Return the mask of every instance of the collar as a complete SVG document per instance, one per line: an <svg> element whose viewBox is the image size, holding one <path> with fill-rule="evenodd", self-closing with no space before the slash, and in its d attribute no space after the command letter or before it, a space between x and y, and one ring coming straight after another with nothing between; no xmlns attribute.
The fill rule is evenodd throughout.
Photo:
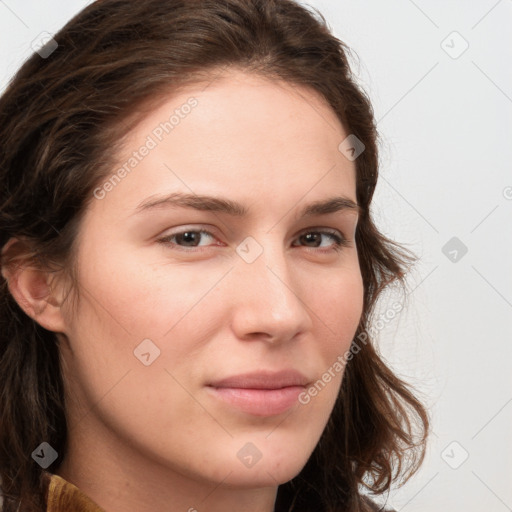
<svg viewBox="0 0 512 512"><path fill-rule="evenodd" d="M45 472L47 487L47 505L46 512L106 512L94 502L79 489L75 486L58 475Z"/></svg>

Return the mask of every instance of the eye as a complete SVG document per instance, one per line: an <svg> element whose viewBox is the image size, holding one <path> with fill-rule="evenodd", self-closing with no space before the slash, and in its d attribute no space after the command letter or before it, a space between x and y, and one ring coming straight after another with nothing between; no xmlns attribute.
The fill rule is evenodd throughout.
<svg viewBox="0 0 512 512"><path fill-rule="evenodd" d="M335 230L309 230L301 234L298 239L307 244L314 244L310 248L318 248L322 242L322 236L326 236L335 242L330 245L331 249L327 249L327 251L322 252L327 252L331 250L338 251L345 247L349 247L349 243L339 231Z"/></svg>
<svg viewBox="0 0 512 512"><path fill-rule="evenodd" d="M173 246L184 247L192 247L190 248L199 247L203 245L199 243L204 236L203 235L214 238L213 234L206 230L200 230L188 229L183 231L168 235L162 238L158 239L158 242L169 245Z"/></svg>
<svg viewBox="0 0 512 512"><path fill-rule="evenodd" d="M157 240L157 242L170 246L179 250L184 250L190 252L196 252L192 249L199 247L211 245L212 244L199 243L206 238L215 239L215 236L209 231L202 229L187 229L176 233L170 234ZM308 247L312 249L322 248L322 237L326 237L333 241L327 249L320 252L339 251L344 247L348 247L350 245L348 240L337 230L327 230L311 230L301 233L297 239L305 244L312 244Z"/></svg>

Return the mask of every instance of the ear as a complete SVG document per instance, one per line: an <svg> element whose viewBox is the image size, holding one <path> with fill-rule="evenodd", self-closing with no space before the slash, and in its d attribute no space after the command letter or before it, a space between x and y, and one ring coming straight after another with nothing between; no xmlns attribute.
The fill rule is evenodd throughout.
<svg viewBox="0 0 512 512"><path fill-rule="evenodd" d="M1 273L7 282L9 291L19 306L26 314L47 330L55 332L65 332L65 323L61 308L64 296L60 285L55 286L57 281L55 273L47 269L43 269L29 248L27 243L15 238L11 238L2 250L2 263L6 257L7 261L1 268Z"/></svg>

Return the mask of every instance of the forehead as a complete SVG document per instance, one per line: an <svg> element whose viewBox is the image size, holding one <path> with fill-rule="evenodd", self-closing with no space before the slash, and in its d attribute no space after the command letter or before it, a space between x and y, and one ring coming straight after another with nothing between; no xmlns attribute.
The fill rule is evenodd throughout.
<svg viewBox="0 0 512 512"><path fill-rule="evenodd" d="M158 193L179 191L188 193L229 195L241 202L259 200L272 197L288 197L294 204L307 194L312 201L339 193L355 200L355 162L348 160L338 149L340 144L348 135L334 112L320 94L308 88L238 71L234 71L213 77L210 81L192 84L160 99L158 103L127 136L122 150L118 156L118 166L124 166L127 171L122 181L109 195L109 201L123 200L133 208L138 206L142 197ZM134 153L145 146L152 148L135 162ZM133 169L126 165L129 161L135 164Z"/></svg>

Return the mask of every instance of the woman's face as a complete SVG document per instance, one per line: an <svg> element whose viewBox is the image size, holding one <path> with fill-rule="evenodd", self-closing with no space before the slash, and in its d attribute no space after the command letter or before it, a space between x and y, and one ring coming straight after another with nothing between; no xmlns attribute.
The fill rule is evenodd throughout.
<svg viewBox="0 0 512 512"><path fill-rule="evenodd" d="M98 185L77 237L77 267L80 299L76 316L67 304L62 310L66 338L61 346L68 397L70 448L68 456L91 466L137 468L138 473L154 468L198 480L242 486L274 486L291 479L302 469L322 434L340 387L343 371L336 364L349 348L362 312L363 288L354 236L357 222L355 164L337 149L347 135L331 109L311 91L233 71L206 85L192 86L165 100L131 132L112 175ZM318 204L335 200L322 209Z"/></svg>

